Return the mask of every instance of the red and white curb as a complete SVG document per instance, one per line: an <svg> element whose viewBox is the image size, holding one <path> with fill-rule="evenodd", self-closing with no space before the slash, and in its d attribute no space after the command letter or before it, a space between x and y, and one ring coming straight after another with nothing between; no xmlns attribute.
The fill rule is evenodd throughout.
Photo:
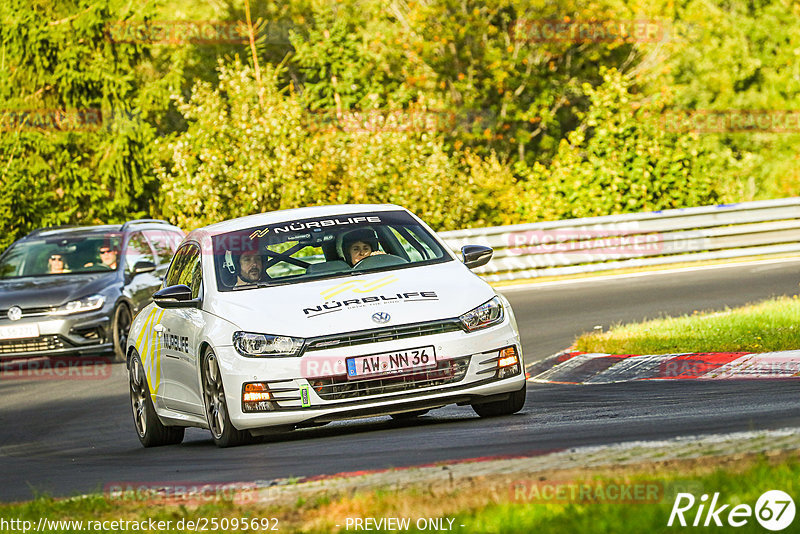
<svg viewBox="0 0 800 534"><path fill-rule="evenodd" d="M664 380L687 379L699 380L800 378L800 350L760 353L688 353L657 355L617 355L598 353L585 353L573 351L564 352L547 359L553 365L545 370L540 368L537 374L529 373L531 382L573 384L602 384L643 380Z"/></svg>

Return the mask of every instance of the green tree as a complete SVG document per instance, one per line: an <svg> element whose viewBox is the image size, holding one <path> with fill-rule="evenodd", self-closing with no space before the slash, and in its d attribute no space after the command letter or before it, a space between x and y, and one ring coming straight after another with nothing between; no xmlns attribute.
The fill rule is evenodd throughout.
<svg viewBox="0 0 800 534"><path fill-rule="evenodd" d="M149 111L139 104L145 94L137 68L147 59L147 49L141 45L112 43L107 34L107 24L133 14L127 11L117 11L111 0L81 0L70 2L9 0L0 4L0 55L4 64L0 76L0 108L3 120L0 142L0 249L36 226L70 223L93 223L120 220L149 213L157 186L151 163L151 148L155 129L141 117Z"/></svg>
<svg viewBox="0 0 800 534"><path fill-rule="evenodd" d="M713 204L734 200L737 196L736 184L725 178L735 173L738 163L729 150L713 152L698 145L696 133L673 133L664 128L662 114L667 102L657 98L646 99L631 90L631 81L614 69L602 71L604 83L596 88L586 85L584 90L591 102L589 110L580 116L582 125L562 141L556 155L548 167L537 163L530 169L530 177L526 185L536 198L547 198L545 205L523 201L521 207L526 219L541 219L548 220L656 210Z"/></svg>
<svg viewBox="0 0 800 534"><path fill-rule="evenodd" d="M513 204L516 186L510 170L493 157L483 159L469 152L454 158L446 152L441 134L418 126L414 115L397 117L344 112L334 121L306 109L303 100L288 88L280 88L281 70L267 64L261 71L261 82L256 81L253 69L239 63L220 63L218 88L206 82L197 83L189 99L180 99L178 107L188 122L188 129L163 142L167 156L157 170L161 181L163 214L187 228L254 213L319 204L393 202L410 208L438 229L450 229L473 225L505 224L518 221L517 214L504 208Z"/></svg>

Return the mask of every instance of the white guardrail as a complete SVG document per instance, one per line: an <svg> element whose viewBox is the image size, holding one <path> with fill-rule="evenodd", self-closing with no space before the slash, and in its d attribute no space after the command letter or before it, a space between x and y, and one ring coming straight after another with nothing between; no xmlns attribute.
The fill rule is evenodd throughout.
<svg viewBox="0 0 800 534"><path fill-rule="evenodd" d="M676 263L724 259L772 254L800 253L800 197L783 199L588 218L440 232L449 247L458 253L464 244L490 245L495 251L491 262L474 271L488 281L504 281Z"/></svg>

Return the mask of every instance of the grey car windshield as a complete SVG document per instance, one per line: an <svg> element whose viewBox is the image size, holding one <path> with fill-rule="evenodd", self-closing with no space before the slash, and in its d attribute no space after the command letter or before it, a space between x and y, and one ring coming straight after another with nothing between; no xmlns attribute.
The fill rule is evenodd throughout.
<svg viewBox="0 0 800 534"><path fill-rule="evenodd" d="M452 259L430 233L404 210L387 212L359 213L283 222L239 230L212 237L218 291L232 291L325 278L343 277L371 272L398 269L448 261Z"/></svg>
<svg viewBox="0 0 800 534"><path fill-rule="evenodd" d="M0 278L34 277L45 276L59 276L67 274L107 272L116 269L118 264L120 239L119 234L90 234L28 239L15 243L0 258Z"/></svg>

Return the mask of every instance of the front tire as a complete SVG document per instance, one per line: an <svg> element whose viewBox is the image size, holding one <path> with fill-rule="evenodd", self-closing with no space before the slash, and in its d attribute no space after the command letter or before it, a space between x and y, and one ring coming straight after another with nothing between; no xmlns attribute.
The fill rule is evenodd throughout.
<svg viewBox="0 0 800 534"><path fill-rule="evenodd" d="M114 350L112 361L117 363L126 362L126 354L127 342L132 320L130 308L125 304L119 304L115 310L112 321L112 339Z"/></svg>
<svg viewBox="0 0 800 534"><path fill-rule="evenodd" d="M229 417L219 363L214 352L210 348L204 353L202 369L203 395L207 421L214 441L217 446L222 448L236 446L254 441L249 432L236 429L231 422Z"/></svg>
<svg viewBox="0 0 800 534"><path fill-rule="evenodd" d="M510 394L508 399L501 401L472 405L473 410L481 417L494 417L514 414L523 408L526 398L527 385L523 385L521 389Z"/></svg>
<svg viewBox="0 0 800 534"><path fill-rule="evenodd" d="M131 358L129 373L130 394L134 423L140 441L144 447L152 447L177 444L181 443L184 437L185 427L166 426L161 423L155 411L145 373L138 354L134 352Z"/></svg>

